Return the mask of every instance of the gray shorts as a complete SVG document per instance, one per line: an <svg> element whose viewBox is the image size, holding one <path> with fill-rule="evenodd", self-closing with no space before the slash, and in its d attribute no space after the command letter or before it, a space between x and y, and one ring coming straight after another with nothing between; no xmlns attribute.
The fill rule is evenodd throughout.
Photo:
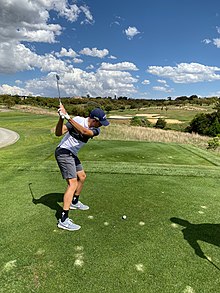
<svg viewBox="0 0 220 293"><path fill-rule="evenodd" d="M66 179L77 178L77 172L82 171L83 169L82 165L78 157L73 154L68 150L63 148L58 147L55 151L55 157L57 161L58 166L59 166L63 179Z"/></svg>

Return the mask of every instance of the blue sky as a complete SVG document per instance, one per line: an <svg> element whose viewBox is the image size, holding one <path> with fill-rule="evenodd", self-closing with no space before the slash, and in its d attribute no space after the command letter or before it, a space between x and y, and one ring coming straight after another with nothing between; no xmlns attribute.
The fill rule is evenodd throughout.
<svg viewBox="0 0 220 293"><path fill-rule="evenodd" d="M203 1L199 0L139 0L133 1L111 0L90 0L86 1L58 0L0 0L0 94L39 95L53 97L57 97L56 74L60 75L60 88L61 96L112 96L126 96L130 98L161 99L172 97L197 95L203 97L220 96L220 0Z"/></svg>

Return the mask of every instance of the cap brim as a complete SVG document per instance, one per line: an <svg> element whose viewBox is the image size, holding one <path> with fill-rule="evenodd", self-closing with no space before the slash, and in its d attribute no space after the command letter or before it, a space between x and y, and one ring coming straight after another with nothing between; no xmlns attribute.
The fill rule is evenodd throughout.
<svg viewBox="0 0 220 293"><path fill-rule="evenodd" d="M104 126L108 126L110 124L108 120L101 120L103 121L98 121Z"/></svg>

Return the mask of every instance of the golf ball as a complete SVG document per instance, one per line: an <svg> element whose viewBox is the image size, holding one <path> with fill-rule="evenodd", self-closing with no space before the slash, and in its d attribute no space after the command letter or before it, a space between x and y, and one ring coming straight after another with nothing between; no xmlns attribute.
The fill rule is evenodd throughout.
<svg viewBox="0 0 220 293"><path fill-rule="evenodd" d="M125 220L127 218L126 215L123 215L122 218L123 219Z"/></svg>

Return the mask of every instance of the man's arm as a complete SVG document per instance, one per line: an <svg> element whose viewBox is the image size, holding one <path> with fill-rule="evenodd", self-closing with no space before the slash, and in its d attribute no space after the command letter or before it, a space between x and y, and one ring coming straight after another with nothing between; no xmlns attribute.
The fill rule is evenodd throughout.
<svg viewBox="0 0 220 293"><path fill-rule="evenodd" d="M77 132L83 136L93 137L94 136L94 132L93 131L82 126L71 118L67 119L68 121L73 127Z"/></svg>
<svg viewBox="0 0 220 293"><path fill-rule="evenodd" d="M67 128L63 123L64 120L60 117L59 118L58 123L57 123L55 131L55 135L57 136L61 136L67 132L68 130Z"/></svg>
<svg viewBox="0 0 220 293"><path fill-rule="evenodd" d="M67 113L63 105L61 105L60 108L60 113L63 113L63 115L67 121L71 124L76 131L83 136L92 137L94 136L94 132L93 131L82 126L71 118ZM58 126L58 133L62 133L61 136L63 133L63 128L61 128L61 124L59 125ZM60 121L64 119L60 118L60 120L58 122L58 124L62 122L63 125L63 121ZM67 127L66 128L67 130Z"/></svg>

